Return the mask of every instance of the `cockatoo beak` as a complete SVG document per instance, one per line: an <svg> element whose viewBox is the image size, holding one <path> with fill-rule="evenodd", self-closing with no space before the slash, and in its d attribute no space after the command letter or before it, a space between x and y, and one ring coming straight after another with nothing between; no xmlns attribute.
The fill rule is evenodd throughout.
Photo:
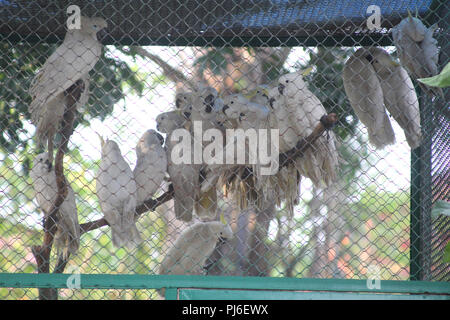
<svg viewBox="0 0 450 320"><path fill-rule="evenodd" d="M284 89L285 89L285 85L284 85L280 83L278 85L278 91L280 95L283 95Z"/></svg>
<svg viewBox="0 0 450 320"><path fill-rule="evenodd" d="M399 63L394 60L391 60L390 62L392 66L397 67L401 66L400 65Z"/></svg>
<svg viewBox="0 0 450 320"><path fill-rule="evenodd" d="M302 71L302 76L306 76L310 74L313 69L312 67L310 67L306 68L306 69Z"/></svg>
<svg viewBox="0 0 450 320"><path fill-rule="evenodd" d="M46 158L45 163L47 167L47 171L50 172L52 168L52 163L47 159Z"/></svg>
<svg viewBox="0 0 450 320"><path fill-rule="evenodd" d="M408 15L409 18L412 23L412 21L413 17L409 9L407 9Z"/></svg>

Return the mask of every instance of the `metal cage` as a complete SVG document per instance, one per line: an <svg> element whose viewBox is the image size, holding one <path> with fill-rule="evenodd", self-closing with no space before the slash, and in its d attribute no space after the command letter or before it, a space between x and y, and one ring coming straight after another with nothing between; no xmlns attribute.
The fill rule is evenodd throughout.
<svg viewBox="0 0 450 320"><path fill-rule="evenodd" d="M345 93L342 76L345 63L358 48L383 47L394 57L398 56L390 31L411 13L428 26L438 23L434 35L439 47L439 71L449 62L449 3L443 0L393 1L372 0L368 1L286 0L238 1L234 0L206 1L40 1L0 0L0 286L0 299L353 299L450 299L449 238L450 219L444 214L431 214L437 201L449 201L449 89L444 89L444 96L432 98L412 79L419 103L422 141L418 148L411 150L400 127L394 124L396 143L379 151L369 144L366 127L358 119ZM135 146L146 129L155 128L157 114L176 109L175 93L189 91L198 85L214 87L223 99L233 94L248 95L253 89L270 87L285 73L298 71L311 66L312 72L304 77L309 89L320 101L327 114L337 114L337 124L320 137L336 137L339 160L337 179L330 186L318 186L305 176L296 185L300 190L293 206L283 197L273 198L267 206L256 204L265 192L255 191L255 179L249 187L244 174L256 177L255 169L241 165L243 172L233 190L216 186L212 221L227 220L233 232L233 239L217 242L198 272L159 275L162 261L180 236L196 222L205 220L197 214L189 221L179 220L174 212L172 178L167 175L154 195L135 207L137 228L143 241L135 248L115 247L111 239L110 221L103 215L95 187L102 155L95 133L116 140L130 169L136 161ZM103 18L109 26L97 35L103 49L97 62L90 70L86 102L73 113L73 128L65 131L70 107L66 106L55 140L56 194L62 195L67 185L57 178L62 175L73 189L81 237L77 253L66 256L52 249L57 229L61 203L45 214L36 197L36 187L31 175L37 154L46 150L47 146L38 144L30 107L35 96L28 92L37 73L52 53L63 43L68 27L68 19L78 12L83 16ZM378 7L379 24L370 28L368 24ZM63 92L65 99L73 94L70 88ZM294 154L289 149L283 156Z"/></svg>

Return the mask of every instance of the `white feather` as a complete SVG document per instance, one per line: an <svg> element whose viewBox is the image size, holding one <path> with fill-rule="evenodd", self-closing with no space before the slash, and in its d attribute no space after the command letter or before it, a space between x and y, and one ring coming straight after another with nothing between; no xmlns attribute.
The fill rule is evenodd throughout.
<svg viewBox="0 0 450 320"><path fill-rule="evenodd" d="M117 247L126 246L132 248L142 241L135 223L135 210L137 203L136 194L137 190L132 171L122 156L117 143L111 140L107 140L102 147L102 158L100 163L96 181L96 190L102 211L111 228L113 244Z"/></svg>
<svg viewBox="0 0 450 320"><path fill-rule="evenodd" d="M78 220L76 203L73 189L68 184L68 193L58 212L58 229L55 238L55 246L62 255L66 257L69 253L74 254L78 251L80 240L80 229ZM44 212L45 217L49 216L57 197L57 188L56 177L54 169L48 170L50 163L48 153L41 153L35 157L33 167L30 173L32 179L37 201L39 205Z"/></svg>

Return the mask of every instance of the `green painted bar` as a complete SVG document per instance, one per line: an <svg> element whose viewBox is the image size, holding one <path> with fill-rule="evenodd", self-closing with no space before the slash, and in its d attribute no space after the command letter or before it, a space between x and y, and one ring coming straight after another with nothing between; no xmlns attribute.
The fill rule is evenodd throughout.
<svg viewBox="0 0 450 320"><path fill-rule="evenodd" d="M367 289L366 280L342 279L320 279L298 278L279 278L208 276L158 275L143 275L135 274L131 275L81 274L80 279L81 288L95 289L93 288L104 289L114 288L121 289L127 288L134 289L186 288L243 289L286 290L332 291L341 292L374 292L397 293L417 293L450 294L450 283L444 282L413 281L399 281L389 280L381 281L381 289ZM18 288L31 287L48 287L65 288L67 279L71 274L36 274L14 273L0 273L0 287L14 287Z"/></svg>
<svg viewBox="0 0 450 320"><path fill-rule="evenodd" d="M239 299L244 300L344 300L404 300L450 300L450 296L446 295L420 295L398 294L372 293L374 294L363 293L343 292L309 292L287 291L244 290L227 290L205 289L180 289L179 296L179 300L235 300Z"/></svg>
<svg viewBox="0 0 450 320"><path fill-rule="evenodd" d="M169 288L165 290L165 299L168 300L177 300L178 298L178 289L176 288Z"/></svg>

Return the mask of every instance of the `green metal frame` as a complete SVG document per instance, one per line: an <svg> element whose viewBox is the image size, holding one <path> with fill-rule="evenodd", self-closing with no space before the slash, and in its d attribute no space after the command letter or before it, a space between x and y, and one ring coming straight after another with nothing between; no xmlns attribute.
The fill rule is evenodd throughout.
<svg viewBox="0 0 450 320"><path fill-rule="evenodd" d="M441 299L450 300L450 283L444 282L382 280L380 284L380 289L369 289L366 280L342 279L277 278L269 277L265 278L255 277L209 276L159 275L142 275L138 274L126 275L91 274L80 274L80 289L159 289L166 288L165 295L167 300L180 299L317 299ZM0 287L17 288L67 288L67 281L72 274L38 274L16 273L0 273Z"/></svg>

